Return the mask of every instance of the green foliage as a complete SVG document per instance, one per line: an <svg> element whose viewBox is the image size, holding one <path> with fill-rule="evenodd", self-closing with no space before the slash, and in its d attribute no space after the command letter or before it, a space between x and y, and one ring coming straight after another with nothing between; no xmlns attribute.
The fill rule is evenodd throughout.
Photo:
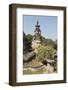
<svg viewBox="0 0 68 90"><path fill-rule="evenodd" d="M33 37L31 34L27 34L29 35L26 35L26 39L27 38L29 42L31 42Z"/></svg>
<svg viewBox="0 0 68 90"><path fill-rule="evenodd" d="M27 36L23 31L23 49L24 53L25 53L29 52L32 48L31 47L32 35L28 34Z"/></svg>
<svg viewBox="0 0 68 90"><path fill-rule="evenodd" d="M44 47L46 48L46 52L47 52L49 56L46 58L50 59L54 59L54 58L56 54L56 50L52 47L48 46Z"/></svg>
<svg viewBox="0 0 68 90"><path fill-rule="evenodd" d="M37 52L38 51L36 55L36 59L39 61L43 61L45 59L45 55L46 51L44 46L41 46L37 48Z"/></svg>
<svg viewBox="0 0 68 90"><path fill-rule="evenodd" d="M46 38L42 36L42 44L46 46L50 46L57 50L57 41L58 40L54 41L50 39L46 39Z"/></svg>
<svg viewBox="0 0 68 90"><path fill-rule="evenodd" d="M53 48L49 46L43 46L43 45L37 48L38 51L36 57L37 60L42 62L43 61L47 59L54 59L54 58L56 54L56 50Z"/></svg>

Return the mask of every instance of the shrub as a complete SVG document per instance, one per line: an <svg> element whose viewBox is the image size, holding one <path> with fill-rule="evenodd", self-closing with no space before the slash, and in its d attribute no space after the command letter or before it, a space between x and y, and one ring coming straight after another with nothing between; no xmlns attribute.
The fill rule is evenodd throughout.
<svg viewBox="0 0 68 90"><path fill-rule="evenodd" d="M41 45L41 46L37 48L37 52L36 57L37 60L42 62L43 61L47 59L53 59L53 61L56 54L56 50L53 48L49 46L45 46Z"/></svg>
<svg viewBox="0 0 68 90"><path fill-rule="evenodd" d="M44 46L41 46L37 48L36 60L37 59L39 61L43 61L45 59L45 55L46 51Z"/></svg>

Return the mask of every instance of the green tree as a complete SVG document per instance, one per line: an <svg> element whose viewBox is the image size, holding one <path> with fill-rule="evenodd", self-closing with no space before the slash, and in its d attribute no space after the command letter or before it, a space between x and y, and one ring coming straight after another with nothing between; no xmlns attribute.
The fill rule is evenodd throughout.
<svg viewBox="0 0 68 90"><path fill-rule="evenodd" d="M36 58L37 60L42 62L45 58L45 55L46 51L44 46L41 46L37 48L37 52L38 51L36 55Z"/></svg>
<svg viewBox="0 0 68 90"><path fill-rule="evenodd" d="M23 49L24 53L26 53L32 50L31 43L32 35L26 35L23 31Z"/></svg>
<svg viewBox="0 0 68 90"><path fill-rule="evenodd" d="M57 50L57 41L58 40L54 41L51 39L46 39L46 38L42 36L42 44L46 46L50 46L55 49Z"/></svg>
<svg viewBox="0 0 68 90"><path fill-rule="evenodd" d="M29 42L31 42L33 37L31 34L30 34L26 35L26 36Z"/></svg>
<svg viewBox="0 0 68 90"><path fill-rule="evenodd" d="M54 59L55 56L57 51L53 48L51 47L49 50L50 59Z"/></svg>
<svg viewBox="0 0 68 90"><path fill-rule="evenodd" d="M47 59L53 59L53 61L56 54L56 50L53 48L49 46L45 46L41 45L41 46L37 48L37 52L36 57L37 60L43 62L41 61L45 61Z"/></svg>

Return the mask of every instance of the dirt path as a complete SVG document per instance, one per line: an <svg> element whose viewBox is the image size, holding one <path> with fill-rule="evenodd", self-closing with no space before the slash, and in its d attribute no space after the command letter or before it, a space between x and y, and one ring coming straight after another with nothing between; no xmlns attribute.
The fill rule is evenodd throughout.
<svg viewBox="0 0 68 90"><path fill-rule="evenodd" d="M46 67L46 65L42 65L38 67L28 67L24 68L24 70L28 70L35 71L42 70L43 69L48 71L48 73L52 73L54 71L54 67L48 64ZM43 73L45 73L44 71Z"/></svg>

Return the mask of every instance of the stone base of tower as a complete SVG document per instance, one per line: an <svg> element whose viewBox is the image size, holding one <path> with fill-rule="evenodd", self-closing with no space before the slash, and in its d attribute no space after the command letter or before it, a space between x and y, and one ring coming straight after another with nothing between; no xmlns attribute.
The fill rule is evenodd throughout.
<svg viewBox="0 0 68 90"><path fill-rule="evenodd" d="M41 41L39 40L33 40L32 43L32 48L37 54L37 49L40 45L41 47Z"/></svg>

